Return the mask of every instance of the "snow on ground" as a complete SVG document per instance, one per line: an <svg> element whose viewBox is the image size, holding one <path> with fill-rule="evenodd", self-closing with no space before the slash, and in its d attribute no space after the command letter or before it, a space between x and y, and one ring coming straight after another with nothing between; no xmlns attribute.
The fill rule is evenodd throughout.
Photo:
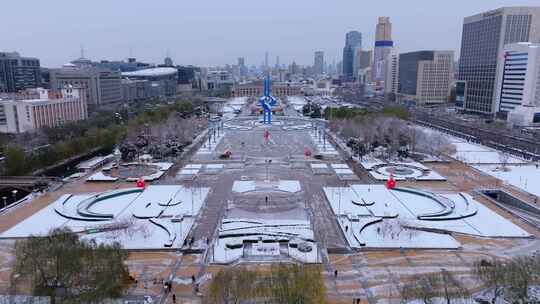
<svg viewBox="0 0 540 304"><path fill-rule="evenodd" d="M111 182L119 180L117 179L119 178L109 176L104 174L102 171L98 171L86 179L88 181L104 181Z"/></svg>
<svg viewBox="0 0 540 304"><path fill-rule="evenodd" d="M373 218L382 220L383 225L406 227L414 227L469 234L486 237L530 237L528 233L506 219L476 201L469 195L463 193L442 195L415 189L402 188L389 191L384 185L353 185L349 187L327 187L323 189L333 211L340 220L348 223L340 223L344 233L352 233L353 238L348 237L349 243L353 247L362 243L369 247L395 247L440 248L454 248L457 242L449 240L447 235L443 238L436 237L432 234L416 233L407 241L394 235L395 239L381 238L378 231L374 237L374 228L369 225L365 227L357 222L363 222ZM360 226L357 230L347 231L354 225ZM386 246L383 242L390 242ZM410 245L403 245L409 241ZM422 244L425 240L429 243Z"/></svg>
<svg viewBox="0 0 540 304"><path fill-rule="evenodd" d="M223 107L223 113L225 118L231 118L235 116L235 111L237 111L241 110L243 106L247 103L247 97L233 97L227 101Z"/></svg>
<svg viewBox="0 0 540 304"><path fill-rule="evenodd" d="M197 154L199 155L204 154L212 154L221 141L225 136L225 132L221 131L222 132L216 133L216 137L214 140L213 135L211 140L206 139L203 143L202 145L196 153Z"/></svg>
<svg viewBox="0 0 540 304"><path fill-rule="evenodd" d="M77 169L87 171L85 170L90 170L94 169L100 165L110 161L114 158L114 154L108 154L110 155L103 156L99 156L92 158L89 160L82 162L77 165Z"/></svg>
<svg viewBox="0 0 540 304"><path fill-rule="evenodd" d="M446 178L422 164L411 159L386 161L370 156L366 156L360 159L360 163L376 180L388 180L391 174L395 180L404 180L411 179L423 181L445 181Z"/></svg>
<svg viewBox="0 0 540 304"><path fill-rule="evenodd" d="M539 197L540 197L540 188L538 184L540 180L540 167L535 164L528 164L526 165L507 165L508 171L501 170L500 165L475 165L474 168L516 187Z"/></svg>
<svg viewBox="0 0 540 304"><path fill-rule="evenodd" d="M71 195L67 194L62 196L55 202L0 235L1 238L27 237L31 235L44 235L54 228L61 227L68 227L77 232L86 232L83 237L105 243L120 242L125 249L157 249L165 247L180 247L183 243L193 224L194 218L200 210L209 192L209 188L185 188L181 186L160 186L148 186L141 192L131 192L127 189L110 191L113 195L90 206L87 210L94 213L114 214L113 220L93 221L89 218L85 219L84 214L76 214L80 219L69 219L59 214L55 209L64 206L71 212L76 212L82 204L86 204L88 199L96 199L96 194ZM102 228L114 228L113 230L102 232ZM107 196L105 191L100 197Z"/></svg>
<svg viewBox="0 0 540 304"><path fill-rule="evenodd" d="M280 191L292 193L299 192L301 188L300 182L296 180L281 180L277 182L271 181L257 181L252 180L248 181L235 181L233 185L232 192L243 193L255 191Z"/></svg>
<svg viewBox="0 0 540 304"><path fill-rule="evenodd" d="M300 96L290 96L288 97L287 97L289 104L291 104L296 111L302 111L303 106L307 103L306 99L304 97Z"/></svg>
<svg viewBox="0 0 540 304"><path fill-rule="evenodd" d="M207 164L206 167L206 169L216 170L220 170L224 168L224 164Z"/></svg>
<svg viewBox="0 0 540 304"><path fill-rule="evenodd" d="M239 218L224 219L218 231L219 235L214 244L210 259L215 263L231 263L241 258L260 260L278 259L282 256L286 257L288 256L306 263L316 263L320 260L317 246L314 242L314 234L310 224L309 220L297 220L291 219L283 220L278 220L274 219L270 220ZM309 250L298 250L303 247Z"/></svg>
<svg viewBox="0 0 540 304"><path fill-rule="evenodd" d="M412 248L435 249L456 249L460 247L460 243L456 241L453 237L449 235L411 229L404 227L405 224L397 220L387 220L380 222L373 222L367 225L362 225L361 221L357 223L343 216L338 221L344 232L351 247L356 248L364 247L375 248L402 248L407 249Z"/></svg>
<svg viewBox="0 0 540 304"><path fill-rule="evenodd" d="M157 167L157 171L149 175L143 176L132 176L124 178L124 180L129 182L136 181L140 178L142 178L146 181L153 181L158 179L167 171L172 167L173 163L169 162L144 163L138 163L134 162L127 165L146 165L150 166ZM119 180L120 178L110 176L104 173L112 169L114 164L110 164L105 166L102 170L95 173L90 176L85 180L92 182L96 182L100 181L107 182L111 182Z"/></svg>
<svg viewBox="0 0 540 304"><path fill-rule="evenodd" d="M465 140L430 128L420 127L424 132L434 133L447 138L456 148L456 153L450 156L467 164L500 164L504 154L497 150L478 144L469 142ZM527 161L514 156L509 156L507 162L510 164L518 164L527 163Z"/></svg>
<svg viewBox="0 0 540 304"><path fill-rule="evenodd" d="M317 153L324 155L330 155L330 156L339 154L335 148L333 146L327 139L323 139L323 137L319 137L317 133L315 132L311 132L310 130L309 134L316 147Z"/></svg>
<svg viewBox="0 0 540 304"><path fill-rule="evenodd" d="M333 173L333 169L331 167L329 168L327 164L323 163L311 163L310 166L312 170L313 174L317 175L318 174L331 174Z"/></svg>

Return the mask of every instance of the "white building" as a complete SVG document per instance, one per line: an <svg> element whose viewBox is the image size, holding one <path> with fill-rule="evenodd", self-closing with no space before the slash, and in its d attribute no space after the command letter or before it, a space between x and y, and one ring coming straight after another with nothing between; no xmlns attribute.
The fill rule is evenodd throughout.
<svg viewBox="0 0 540 304"><path fill-rule="evenodd" d="M27 90L22 94L11 95L8 99L0 99L0 133L18 133L30 131L44 127L56 127L68 122L84 120L88 117L86 100L84 90L80 89L67 88L60 91L52 91L40 88Z"/></svg>
<svg viewBox="0 0 540 304"><path fill-rule="evenodd" d="M384 67L386 71L385 75L384 90L385 95L388 94L398 94L399 78L399 56L395 50L392 50L389 56L384 62Z"/></svg>
<svg viewBox="0 0 540 304"><path fill-rule="evenodd" d="M219 89L225 87L234 85L234 80L233 76L230 72L222 70L215 70L213 71L208 71L206 77L206 81L207 89L210 90Z"/></svg>
<svg viewBox="0 0 540 304"><path fill-rule="evenodd" d="M534 123L540 124L540 44L534 43L523 42L505 45L503 52L503 56L499 57L497 76L495 89L496 91L496 106L498 112L507 113L509 122L518 125L530 125Z"/></svg>

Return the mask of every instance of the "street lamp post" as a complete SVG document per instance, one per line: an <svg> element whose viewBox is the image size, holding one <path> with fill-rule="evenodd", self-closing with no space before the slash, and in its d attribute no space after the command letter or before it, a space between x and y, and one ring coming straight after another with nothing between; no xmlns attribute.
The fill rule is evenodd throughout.
<svg viewBox="0 0 540 304"><path fill-rule="evenodd" d="M18 189L17 191L16 189L12 191L13 197L13 201L14 203L17 199L16 198L16 194L18 193Z"/></svg>

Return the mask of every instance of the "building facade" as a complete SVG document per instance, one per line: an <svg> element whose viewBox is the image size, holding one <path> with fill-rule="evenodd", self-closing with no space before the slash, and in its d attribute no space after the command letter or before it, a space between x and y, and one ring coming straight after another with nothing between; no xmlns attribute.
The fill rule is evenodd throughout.
<svg viewBox="0 0 540 304"><path fill-rule="evenodd" d="M355 59L357 52L361 49L362 43L362 36L360 32L356 31L351 31L346 34L346 38L345 45L343 49L342 72L346 79L350 80L354 79L355 75Z"/></svg>
<svg viewBox="0 0 540 304"><path fill-rule="evenodd" d="M385 73L384 90L385 95L393 94L394 96L398 94L399 80L399 55L393 50L388 57L384 62L384 67L386 71Z"/></svg>
<svg viewBox="0 0 540 304"><path fill-rule="evenodd" d="M0 99L0 132L5 133L19 133L26 132L45 127L56 127L69 122L85 120L88 116L84 90L79 88L66 88L60 91L53 91L40 88L35 89L30 89L21 94L14 95L6 99Z"/></svg>
<svg viewBox="0 0 540 304"><path fill-rule="evenodd" d="M86 99L89 107L98 107L101 105L122 102L123 97L120 72L100 68L90 67L78 67L65 65L64 68L50 70L51 89L56 90L61 90L70 87L79 87L83 88L86 95Z"/></svg>
<svg viewBox="0 0 540 304"><path fill-rule="evenodd" d="M540 124L540 44L526 43L507 44L503 50L503 56L499 58L498 70L495 89L496 91L496 97L497 111L506 114L509 121L514 124L523 125Z"/></svg>
<svg viewBox="0 0 540 304"><path fill-rule="evenodd" d="M146 92L148 98L157 98L162 99L176 96L178 80L178 69L171 67L159 67L157 68L152 68L129 72L122 73L122 78L125 80L138 80L147 81L146 88L149 88L149 92Z"/></svg>
<svg viewBox="0 0 540 304"><path fill-rule="evenodd" d="M123 102L134 102L143 101L151 97L152 88L151 87L151 83L147 80L140 80L122 79L122 86Z"/></svg>
<svg viewBox="0 0 540 304"><path fill-rule="evenodd" d="M16 92L31 88L36 88L41 85L41 77L40 62L38 58L22 57L16 52L0 52L0 92Z"/></svg>
<svg viewBox="0 0 540 304"><path fill-rule="evenodd" d="M231 87L234 85L234 79L232 73L222 70L219 70L215 71L208 71L206 75L206 85L207 85L206 89L209 90L213 90L226 88Z"/></svg>
<svg viewBox="0 0 540 304"><path fill-rule="evenodd" d="M417 104L435 104L448 102L448 98L450 90L452 74L452 66L454 58L453 51L420 51L416 52L404 53L399 55L398 75L399 79L398 94L398 101L403 102L411 102Z"/></svg>
<svg viewBox="0 0 540 304"><path fill-rule="evenodd" d="M504 7L499 9L482 13L464 18L458 77L460 81L465 82L466 88L466 94L462 109L472 112L491 114L497 111L495 84L497 73L500 69L497 67L504 45L517 42L540 42L540 7Z"/></svg>
<svg viewBox="0 0 540 304"><path fill-rule="evenodd" d="M264 87L262 80L250 83L244 84L238 84L233 87L233 95L236 97L259 97L263 95ZM299 83L273 83L271 87L271 94L276 97L289 96L296 96L303 95L302 89L302 85Z"/></svg>
<svg viewBox="0 0 540 304"><path fill-rule="evenodd" d="M322 51L316 51L314 54L314 73L317 75L322 75L324 72L324 65L325 67L324 58L324 52Z"/></svg>
<svg viewBox="0 0 540 304"><path fill-rule="evenodd" d="M392 38L392 25L389 17L378 17L378 23L376 26L376 30L374 50L374 54L372 70L372 77L373 81L377 82L381 82L385 80L385 73L384 62L390 54L393 48L394 44Z"/></svg>

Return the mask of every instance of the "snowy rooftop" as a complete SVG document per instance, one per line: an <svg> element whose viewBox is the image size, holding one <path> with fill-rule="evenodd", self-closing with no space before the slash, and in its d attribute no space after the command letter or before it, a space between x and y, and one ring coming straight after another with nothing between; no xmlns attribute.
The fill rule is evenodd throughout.
<svg viewBox="0 0 540 304"><path fill-rule="evenodd" d="M123 71L122 76L130 77L147 77L160 76L164 76L173 74L177 73L177 69L168 67L161 67L159 68L154 68L146 69L130 72L124 72Z"/></svg>

